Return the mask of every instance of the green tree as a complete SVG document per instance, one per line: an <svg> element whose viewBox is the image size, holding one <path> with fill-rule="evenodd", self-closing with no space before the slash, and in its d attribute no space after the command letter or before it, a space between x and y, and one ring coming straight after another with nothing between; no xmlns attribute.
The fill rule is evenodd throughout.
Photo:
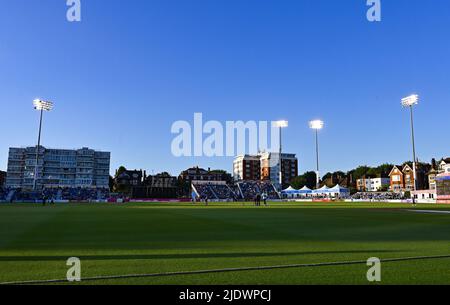
<svg viewBox="0 0 450 305"><path fill-rule="evenodd" d="M116 175L115 176L116 178L120 175L127 170L124 166L120 166L116 171Z"/></svg>
<svg viewBox="0 0 450 305"><path fill-rule="evenodd" d="M304 174L294 178L291 181L291 186L296 189L300 189L304 186L306 186L311 189L315 187L316 183L316 173L311 171L305 173Z"/></svg>
<svg viewBox="0 0 450 305"><path fill-rule="evenodd" d="M353 172L353 179L360 179L368 173L371 168L367 166L358 166Z"/></svg>
<svg viewBox="0 0 450 305"><path fill-rule="evenodd" d="M109 190L112 192L114 188L114 178L111 176L109 176Z"/></svg>
<svg viewBox="0 0 450 305"><path fill-rule="evenodd" d="M382 165L375 167L371 168L367 171L366 175L370 176L379 177L387 177L389 174L393 166L392 164L382 164Z"/></svg>

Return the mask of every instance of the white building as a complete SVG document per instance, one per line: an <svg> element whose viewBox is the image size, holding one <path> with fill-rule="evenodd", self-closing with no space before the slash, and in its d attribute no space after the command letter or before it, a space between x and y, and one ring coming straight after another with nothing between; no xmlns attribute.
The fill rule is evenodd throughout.
<svg viewBox="0 0 450 305"><path fill-rule="evenodd" d="M251 180L256 181L261 180L261 162L259 156L246 155L242 155L236 157L233 163L233 176L235 181Z"/></svg>
<svg viewBox="0 0 450 305"><path fill-rule="evenodd" d="M47 149L41 146L39 150L39 155L37 169L37 189L62 187L103 188L109 188L110 153L97 151L87 148L83 148L78 150L60 149ZM9 153L6 183L6 187L27 189L32 190L34 183L34 178L36 163L36 147L28 147L26 148L10 148Z"/></svg>
<svg viewBox="0 0 450 305"><path fill-rule="evenodd" d="M383 187L389 187L390 183L390 179L388 178L363 178L357 180L357 187L358 191L367 192L376 192L381 191Z"/></svg>
<svg viewBox="0 0 450 305"><path fill-rule="evenodd" d="M450 174L450 158L448 158L441 160L441 162L439 164L439 174Z"/></svg>
<svg viewBox="0 0 450 305"><path fill-rule="evenodd" d="M437 196L437 192L435 188L434 190L424 190L412 191L411 194L414 199L416 199L416 202L421 203L436 203Z"/></svg>

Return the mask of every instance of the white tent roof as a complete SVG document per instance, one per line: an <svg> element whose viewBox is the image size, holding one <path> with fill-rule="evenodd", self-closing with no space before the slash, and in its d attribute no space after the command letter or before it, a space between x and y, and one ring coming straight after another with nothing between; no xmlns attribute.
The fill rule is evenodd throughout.
<svg viewBox="0 0 450 305"><path fill-rule="evenodd" d="M301 189L299 190L303 191L311 191L311 189L306 186L305 186Z"/></svg>
<svg viewBox="0 0 450 305"><path fill-rule="evenodd" d="M348 188L343 187L338 184L334 187L328 190L331 192L342 193L344 193L349 191Z"/></svg>
<svg viewBox="0 0 450 305"><path fill-rule="evenodd" d="M283 192L287 192L298 191L295 189L291 186L290 185L287 189L283 190Z"/></svg>
<svg viewBox="0 0 450 305"><path fill-rule="evenodd" d="M342 188L339 184L334 187L328 190L333 191L338 191L336 192L344 191L348 191L348 189L343 187Z"/></svg>
<svg viewBox="0 0 450 305"><path fill-rule="evenodd" d="M328 193L329 188L328 188L325 184L322 188L318 189L312 191L313 193L318 194Z"/></svg>

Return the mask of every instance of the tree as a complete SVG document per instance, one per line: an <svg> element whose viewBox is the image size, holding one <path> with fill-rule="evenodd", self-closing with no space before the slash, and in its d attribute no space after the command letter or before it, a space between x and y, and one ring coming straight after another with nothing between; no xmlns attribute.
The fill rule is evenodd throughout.
<svg viewBox="0 0 450 305"><path fill-rule="evenodd" d="M324 181L332 177L333 174L329 172L327 173L323 176L321 180Z"/></svg>
<svg viewBox="0 0 450 305"><path fill-rule="evenodd" d="M163 173L159 173L158 176L165 177L171 177L170 173L166 172L161 172Z"/></svg>
<svg viewBox="0 0 450 305"><path fill-rule="evenodd" d="M116 178L121 175L121 174L127 170L124 166L120 166L116 171L116 175L115 176Z"/></svg>
<svg viewBox="0 0 450 305"><path fill-rule="evenodd" d="M366 173L367 176L380 177L388 177L389 174L394 165L391 164L383 164L377 167L370 168Z"/></svg>
<svg viewBox="0 0 450 305"><path fill-rule="evenodd" d="M116 171L113 187L114 192L127 193L131 192L130 191L130 187L128 185L124 185L118 184L116 179L123 173L127 170L124 166L120 166Z"/></svg>
<svg viewBox="0 0 450 305"><path fill-rule="evenodd" d="M386 163L381 165L377 168L377 169L381 177L388 177L391 171L394 166L395 165Z"/></svg>
<svg viewBox="0 0 450 305"><path fill-rule="evenodd" d="M294 178L291 181L291 186L296 189L300 189L304 186L306 186L311 189L315 187L316 183L316 173L311 171L305 173L304 174Z"/></svg>
<svg viewBox="0 0 450 305"><path fill-rule="evenodd" d="M111 176L109 176L109 190L112 191L113 191L114 187L114 178Z"/></svg>
<svg viewBox="0 0 450 305"><path fill-rule="evenodd" d="M389 187L391 186L387 185L382 185L379 191L381 192L385 192L389 191Z"/></svg>
<svg viewBox="0 0 450 305"><path fill-rule="evenodd" d="M367 174L367 173L370 169L370 167L366 166L358 166L353 172L353 179L360 179Z"/></svg>

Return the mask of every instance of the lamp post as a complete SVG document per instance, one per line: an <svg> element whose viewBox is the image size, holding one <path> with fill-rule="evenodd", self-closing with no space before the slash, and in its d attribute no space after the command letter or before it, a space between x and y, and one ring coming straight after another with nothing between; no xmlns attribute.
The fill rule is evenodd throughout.
<svg viewBox="0 0 450 305"><path fill-rule="evenodd" d="M33 190L36 191L37 183L38 168L39 156L39 152L41 139L41 135L43 116L43 112L46 111L51 111L53 108L53 103L49 101L45 101L38 99L33 100L34 109L40 111L39 131L38 134L38 143L36 149L36 156L34 172Z"/></svg>
<svg viewBox="0 0 450 305"><path fill-rule="evenodd" d="M282 129L288 127L288 121L284 120L279 121L275 122L275 126L279 128L279 181L281 189L283 188L282 171Z"/></svg>
<svg viewBox="0 0 450 305"><path fill-rule="evenodd" d="M320 181L319 162L319 148L318 133L324 126L324 122L320 120L314 120L309 123L311 129L315 130L316 150L316 188L318 189L320 185Z"/></svg>
<svg viewBox="0 0 450 305"><path fill-rule="evenodd" d="M413 167L414 191L418 190L417 189L417 182L416 161L417 163L415 145L414 124L413 111L413 106L418 104L419 100L419 96L416 94L414 94L409 96L402 99L401 103L403 107L409 107L410 111L411 136L412 140L413 158Z"/></svg>

